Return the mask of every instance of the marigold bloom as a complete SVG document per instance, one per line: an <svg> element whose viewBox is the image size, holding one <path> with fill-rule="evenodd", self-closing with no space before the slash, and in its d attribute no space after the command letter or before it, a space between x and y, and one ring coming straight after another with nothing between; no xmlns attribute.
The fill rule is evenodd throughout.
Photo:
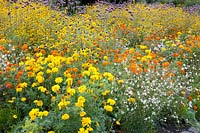
<svg viewBox="0 0 200 133"><path fill-rule="evenodd" d="M130 98L127 100L131 103L135 103L136 99L134 98Z"/></svg>
<svg viewBox="0 0 200 133"><path fill-rule="evenodd" d="M89 133L89 131L84 129L85 128L80 128L78 132L79 133Z"/></svg>
<svg viewBox="0 0 200 133"><path fill-rule="evenodd" d="M24 98L23 96L21 99L22 102L25 102L26 100L25 96Z"/></svg>
<svg viewBox="0 0 200 133"><path fill-rule="evenodd" d="M37 108L33 108L29 113L29 115L32 121L35 120L39 112L39 109Z"/></svg>
<svg viewBox="0 0 200 133"><path fill-rule="evenodd" d="M67 78L67 80L66 81L68 86L72 86L73 82L73 78Z"/></svg>
<svg viewBox="0 0 200 133"><path fill-rule="evenodd" d="M163 67L167 67L171 64L169 62L165 62L163 63L162 64Z"/></svg>
<svg viewBox="0 0 200 133"><path fill-rule="evenodd" d="M16 92L22 92L22 88L20 87L21 88L16 88Z"/></svg>
<svg viewBox="0 0 200 133"><path fill-rule="evenodd" d="M53 87L51 88L53 92L57 93L60 89L60 86L58 85L53 85L55 86L51 86Z"/></svg>
<svg viewBox="0 0 200 133"><path fill-rule="evenodd" d="M42 83L44 81L44 77L39 75L35 77L37 78L36 79L38 83Z"/></svg>
<svg viewBox="0 0 200 133"><path fill-rule="evenodd" d="M16 119L18 118L17 115L13 115L13 118Z"/></svg>
<svg viewBox="0 0 200 133"><path fill-rule="evenodd" d="M193 107L194 110L197 110L198 108L195 104Z"/></svg>
<svg viewBox="0 0 200 133"><path fill-rule="evenodd" d="M67 114L63 114L61 118L62 120L66 120L70 118L71 117Z"/></svg>
<svg viewBox="0 0 200 133"><path fill-rule="evenodd" d="M88 126L91 124L91 118L89 117L82 117L82 121L81 119L82 125L83 127Z"/></svg>
<svg viewBox="0 0 200 133"><path fill-rule="evenodd" d="M81 111L80 114L81 118L82 117L86 115L86 112L85 111Z"/></svg>
<svg viewBox="0 0 200 133"><path fill-rule="evenodd" d="M86 90L87 89L85 85L81 85L83 86L78 87L78 89L80 93L84 93Z"/></svg>
<svg viewBox="0 0 200 133"><path fill-rule="evenodd" d="M55 81L57 84L62 82L63 80L63 78L61 77L57 77L55 80Z"/></svg>
<svg viewBox="0 0 200 133"><path fill-rule="evenodd" d="M113 105L117 102L114 100L109 98L108 100L107 98L107 103L110 103L108 104Z"/></svg>
<svg viewBox="0 0 200 133"><path fill-rule="evenodd" d="M110 93L110 90L106 90L102 92L102 95L105 96Z"/></svg>
<svg viewBox="0 0 200 133"><path fill-rule="evenodd" d="M113 111L113 107L109 105L105 105L107 106L104 106L104 109L109 112L112 112Z"/></svg>

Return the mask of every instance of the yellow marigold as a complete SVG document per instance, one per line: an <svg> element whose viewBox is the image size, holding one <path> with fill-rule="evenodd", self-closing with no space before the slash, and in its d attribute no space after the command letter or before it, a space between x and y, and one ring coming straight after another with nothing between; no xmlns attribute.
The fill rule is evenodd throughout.
<svg viewBox="0 0 200 133"><path fill-rule="evenodd" d="M86 115L86 112L85 111L81 111L80 114L81 118L82 117Z"/></svg>
<svg viewBox="0 0 200 133"><path fill-rule="evenodd" d="M106 90L102 92L102 95L105 96L110 93L110 90Z"/></svg>
<svg viewBox="0 0 200 133"><path fill-rule="evenodd" d="M34 100L34 104L35 102L37 106L43 106L43 101L41 100Z"/></svg>
<svg viewBox="0 0 200 133"><path fill-rule="evenodd" d="M43 112L43 116L48 116L49 112L47 111L43 111L42 114Z"/></svg>
<svg viewBox="0 0 200 133"><path fill-rule="evenodd" d="M55 80L55 81L57 84L62 82L63 80L63 78L61 77L57 77Z"/></svg>
<svg viewBox="0 0 200 133"><path fill-rule="evenodd" d="M17 115L13 115L13 118L16 119L18 118Z"/></svg>
<svg viewBox="0 0 200 133"><path fill-rule="evenodd" d="M44 92L48 90L44 87L42 86L39 86L38 89L39 91Z"/></svg>
<svg viewBox="0 0 200 133"><path fill-rule="evenodd" d="M46 133L56 133L53 131L49 131Z"/></svg>
<svg viewBox="0 0 200 133"><path fill-rule="evenodd" d="M25 96L24 98L23 96L21 99L22 102L25 102L26 100Z"/></svg>
<svg viewBox="0 0 200 133"><path fill-rule="evenodd" d="M84 129L85 128L80 128L78 132L79 133L89 133L89 131Z"/></svg>
<svg viewBox="0 0 200 133"><path fill-rule="evenodd" d="M89 131L92 132L93 130L93 128L92 127L89 127L85 129Z"/></svg>
<svg viewBox="0 0 200 133"><path fill-rule="evenodd" d="M67 78L67 80L66 81L68 86L72 86L73 82L73 78Z"/></svg>
<svg viewBox="0 0 200 133"><path fill-rule="evenodd" d="M22 92L22 88L18 88L17 86L16 91L17 92Z"/></svg>
<svg viewBox="0 0 200 133"><path fill-rule="evenodd" d="M81 119L82 125L83 127L88 126L91 124L91 118L89 117L82 117L82 121Z"/></svg>
<svg viewBox="0 0 200 133"><path fill-rule="evenodd" d="M20 87L25 88L27 87L27 83L25 82L24 82L20 84Z"/></svg>
<svg viewBox="0 0 200 133"><path fill-rule="evenodd" d="M117 82L120 84L124 83L124 80L118 80Z"/></svg>
<svg viewBox="0 0 200 133"><path fill-rule="evenodd" d="M83 77L84 76L90 76L90 71L86 71L88 70L82 72Z"/></svg>
<svg viewBox="0 0 200 133"><path fill-rule="evenodd" d="M36 79L38 83L42 83L44 81L44 77L40 75L36 76Z"/></svg>
<svg viewBox="0 0 200 133"><path fill-rule="evenodd" d="M131 103L135 103L136 99L134 98L130 98L127 100Z"/></svg>
<svg viewBox="0 0 200 133"><path fill-rule="evenodd" d="M79 96L78 100L79 101L75 103L75 106L80 107L84 107L85 99L83 96Z"/></svg>
<svg viewBox="0 0 200 133"><path fill-rule="evenodd" d="M29 113L29 115L31 119L31 120L35 120L36 119L39 112L39 109L37 108L33 108Z"/></svg>
<svg viewBox="0 0 200 133"><path fill-rule="evenodd" d="M147 46L143 45L139 45L140 49L145 50L143 49L147 49Z"/></svg>
<svg viewBox="0 0 200 133"><path fill-rule="evenodd" d="M57 67L53 67L55 68L52 68L52 72L54 73L58 72L58 68Z"/></svg>
<svg viewBox="0 0 200 133"><path fill-rule="evenodd" d="M114 100L109 98L108 100L107 98L107 103L110 103L108 104L113 105L117 102Z"/></svg>
<svg viewBox="0 0 200 133"><path fill-rule="evenodd" d="M66 120L69 119L70 116L67 114L63 114L61 118L62 120Z"/></svg>
<svg viewBox="0 0 200 133"><path fill-rule="evenodd" d="M76 90L75 89L71 89L69 86L67 89L67 94L69 94L71 96L75 94L76 92Z"/></svg>
<svg viewBox="0 0 200 133"><path fill-rule="evenodd" d="M120 121L117 120L115 123L117 124L115 125L120 125Z"/></svg>
<svg viewBox="0 0 200 133"><path fill-rule="evenodd" d="M83 86L78 87L78 89L80 93L84 93L86 90L87 89L85 85L81 85Z"/></svg>
<svg viewBox="0 0 200 133"><path fill-rule="evenodd" d="M103 59L107 61L108 60L108 56L104 56Z"/></svg>
<svg viewBox="0 0 200 133"><path fill-rule="evenodd" d="M60 86L58 85L53 85L55 86L51 86L53 87L51 88L53 92L57 93L60 89Z"/></svg>
<svg viewBox="0 0 200 133"><path fill-rule="evenodd" d="M104 109L109 112L112 112L113 111L113 107L109 105L105 105L107 106L104 106Z"/></svg>

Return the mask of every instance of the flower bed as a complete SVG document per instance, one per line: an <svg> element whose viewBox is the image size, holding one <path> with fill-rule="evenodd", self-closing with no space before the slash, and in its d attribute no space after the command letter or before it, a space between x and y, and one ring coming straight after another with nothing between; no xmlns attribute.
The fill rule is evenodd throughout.
<svg viewBox="0 0 200 133"><path fill-rule="evenodd" d="M171 120L178 125L185 124L189 124L199 129L200 101L199 103L200 89L199 78L200 37L199 33L200 25L200 19L198 15L186 13L182 8L165 5L156 5L132 4L117 6L106 4L98 4L91 6L87 6L85 14L77 14L73 16L65 16L66 12L53 10L49 7L39 3L18 1L11 3L0 0L0 8L2 12L0 15L0 77L0 94L2 95L0 99L1 105L0 114L0 128L2 132L74 132L82 133L95 132L155 132Z"/></svg>

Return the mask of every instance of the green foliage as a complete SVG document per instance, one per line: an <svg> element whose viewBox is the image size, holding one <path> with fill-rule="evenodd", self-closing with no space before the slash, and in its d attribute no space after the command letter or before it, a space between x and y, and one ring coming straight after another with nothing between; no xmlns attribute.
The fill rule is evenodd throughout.
<svg viewBox="0 0 200 133"><path fill-rule="evenodd" d="M16 124L20 119L20 115L18 111L12 108L0 107L0 132L6 132L10 131L12 125Z"/></svg>

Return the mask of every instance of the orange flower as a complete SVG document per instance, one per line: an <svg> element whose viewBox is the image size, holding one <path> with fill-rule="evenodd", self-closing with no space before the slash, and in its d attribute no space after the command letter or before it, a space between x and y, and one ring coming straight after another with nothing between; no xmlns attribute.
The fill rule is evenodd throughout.
<svg viewBox="0 0 200 133"><path fill-rule="evenodd" d="M58 51L56 50L54 50L50 53L54 56L56 56L58 53Z"/></svg>
<svg viewBox="0 0 200 133"><path fill-rule="evenodd" d="M5 87L6 85L6 88L10 89L10 88L14 87L13 86L11 82L6 82Z"/></svg>
<svg viewBox="0 0 200 133"><path fill-rule="evenodd" d="M169 62L165 62L163 63L162 64L163 67L167 67L171 64Z"/></svg>
<svg viewBox="0 0 200 133"><path fill-rule="evenodd" d="M22 47L23 52L24 51L28 49L28 45L26 44L25 43Z"/></svg>
<svg viewBox="0 0 200 133"><path fill-rule="evenodd" d="M79 80L77 81L78 85L81 85L83 83L81 82L83 81Z"/></svg>
<svg viewBox="0 0 200 133"><path fill-rule="evenodd" d="M177 61L176 63L180 68L183 64L183 62L179 61Z"/></svg>
<svg viewBox="0 0 200 133"><path fill-rule="evenodd" d="M192 101L193 98L191 97L193 96L189 96L188 99L190 101Z"/></svg>
<svg viewBox="0 0 200 133"><path fill-rule="evenodd" d="M172 56L177 57L180 55L177 53L173 53Z"/></svg>
<svg viewBox="0 0 200 133"><path fill-rule="evenodd" d="M7 72L11 70L11 68L10 67L6 67L5 69Z"/></svg>
<svg viewBox="0 0 200 133"><path fill-rule="evenodd" d="M103 64L103 66L107 66L109 63L110 62L104 61Z"/></svg>
<svg viewBox="0 0 200 133"><path fill-rule="evenodd" d="M77 75L73 74L72 73L71 78L75 78L76 76Z"/></svg>
<svg viewBox="0 0 200 133"><path fill-rule="evenodd" d="M193 107L194 110L197 110L198 107L195 105Z"/></svg>
<svg viewBox="0 0 200 133"><path fill-rule="evenodd" d="M73 69L74 72L78 72L78 68L76 67L74 68Z"/></svg>

